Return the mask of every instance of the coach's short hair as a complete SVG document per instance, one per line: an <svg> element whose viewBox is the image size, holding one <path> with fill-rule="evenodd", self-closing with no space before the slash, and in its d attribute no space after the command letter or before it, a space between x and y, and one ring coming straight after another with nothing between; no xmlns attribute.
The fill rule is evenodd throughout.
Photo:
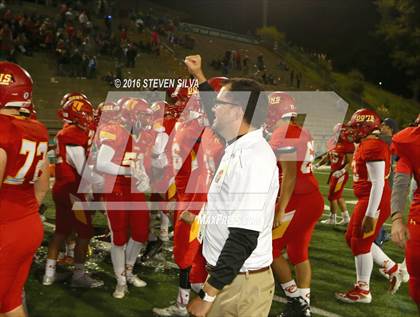
<svg viewBox="0 0 420 317"><path fill-rule="evenodd" d="M241 106L244 111L244 120L249 124L255 127L259 127L265 122L267 113L268 105L266 98L260 98L260 96L263 91L263 86L256 81L251 79L245 78L231 78L224 81L223 86L230 84L230 92L248 92L251 94L233 94L232 98L236 104Z"/></svg>

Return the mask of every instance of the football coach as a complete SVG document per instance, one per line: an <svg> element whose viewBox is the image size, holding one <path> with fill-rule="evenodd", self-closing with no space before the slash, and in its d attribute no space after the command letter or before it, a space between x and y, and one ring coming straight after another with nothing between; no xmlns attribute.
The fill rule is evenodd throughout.
<svg viewBox="0 0 420 317"><path fill-rule="evenodd" d="M268 102L264 98L261 86L253 80L242 78L234 78L226 81L211 106L214 116L212 128L226 140L226 149L209 188L206 206L201 216L203 242L203 254L207 262L208 278L198 297L193 300L188 307L190 313L196 317L206 316L210 317L231 316L266 317L269 313L274 293L274 279L270 266L272 262L272 229L276 198L279 189L278 172L275 155L263 136L262 125L264 121ZM203 101L206 90L211 90L202 70L200 55L186 57L185 62L189 71L199 82L200 97ZM204 107L210 108L206 102L202 102Z"/></svg>

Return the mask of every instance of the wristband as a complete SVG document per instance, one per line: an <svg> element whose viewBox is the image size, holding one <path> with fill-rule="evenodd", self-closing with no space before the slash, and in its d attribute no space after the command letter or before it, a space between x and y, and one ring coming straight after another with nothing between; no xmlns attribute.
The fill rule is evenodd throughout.
<svg viewBox="0 0 420 317"><path fill-rule="evenodd" d="M211 296L206 293L203 289L201 289L198 294L201 299L206 302L213 303L216 297L217 296Z"/></svg>

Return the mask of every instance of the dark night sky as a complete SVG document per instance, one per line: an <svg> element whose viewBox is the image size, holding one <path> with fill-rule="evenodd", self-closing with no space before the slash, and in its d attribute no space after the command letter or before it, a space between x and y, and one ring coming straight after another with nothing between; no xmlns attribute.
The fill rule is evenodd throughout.
<svg viewBox="0 0 420 317"><path fill-rule="evenodd" d="M391 69L390 61L386 58L387 50L381 43L381 41L373 36L374 28L379 19L372 0L269 0L269 13L268 24L277 26L280 31L285 32L288 40L297 45L303 46L309 51L325 52L332 58L335 68L341 71L348 71L354 68L360 69L370 81L375 82L383 81L385 87L399 93L404 92L405 87L404 80L398 71ZM189 13L190 18L189 22L211 26L241 33L254 32L262 23L262 0L155 0L154 2Z"/></svg>

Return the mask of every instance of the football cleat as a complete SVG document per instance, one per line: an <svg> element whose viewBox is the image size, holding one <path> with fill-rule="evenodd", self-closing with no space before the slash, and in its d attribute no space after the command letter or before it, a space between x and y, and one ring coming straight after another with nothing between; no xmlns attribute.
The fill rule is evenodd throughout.
<svg viewBox="0 0 420 317"><path fill-rule="evenodd" d="M147 286L147 283L139 278L137 275L131 275L126 277L128 283L134 286L135 287L139 288Z"/></svg>
<svg viewBox="0 0 420 317"><path fill-rule="evenodd" d="M121 299L124 298L126 293L128 293L128 289L126 284L117 284L115 289L113 293L113 297L117 299Z"/></svg>
<svg viewBox="0 0 420 317"><path fill-rule="evenodd" d="M89 275L85 273L82 277L78 278L72 278L71 287L78 288L95 288L100 287L104 285L104 282L100 280L97 280L93 278Z"/></svg>
<svg viewBox="0 0 420 317"><path fill-rule="evenodd" d="M171 306L164 308L153 308L153 313L157 316L162 316L166 317L175 316L183 317L185 316L189 316L188 312L186 307L179 307L176 305L171 305Z"/></svg>
<svg viewBox="0 0 420 317"><path fill-rule="evenodd" d="M330 218L321 221L322 224L332 225L336 225L337 223L335 219L331 217L328 217Z"/></svg>
<svg viewBox="0 0 420 317"><path fill-rule="evenodd" d="M45 286L49 286L56 282L60 282L65 280L69 277L71 273L67 272L68 273L60 273L56 272L53 276L49 276L45 275L44 274L42 284Z"/></svg>
<svg viewBox="0 0 420 317"><path fill-rule="evenodd" d="M157 241L149 241L149 243L147 245L144 253L141 257L141 262L145 262L151 259L157 254L162 251L163 242L159 239L155 240Z"/></svg>
<svg viewBox="0 0 420 317"><path fill-rule="evenodd" d="M343 302L348 303L367 303L365 304L371 303L372 299L372 297L370 291L363 290L356 284L353 289L352 289L347 292L336 292L335 295L336 299Z"/></svg>
<svg viewBox="0 0 420 317"><path fill-rule="evenodd" d="M348 225L348 224L350 221L351 220L347 217L343 217L343 218L335 224L340 225Z"/></svg>
<svg viewBox="0 0 420 317"><path fill-rule="evenodd" d="M287 303L284 310L278 317L312 317L310 307L305 299L300 296L301 297L287 297Z"/></svg>

